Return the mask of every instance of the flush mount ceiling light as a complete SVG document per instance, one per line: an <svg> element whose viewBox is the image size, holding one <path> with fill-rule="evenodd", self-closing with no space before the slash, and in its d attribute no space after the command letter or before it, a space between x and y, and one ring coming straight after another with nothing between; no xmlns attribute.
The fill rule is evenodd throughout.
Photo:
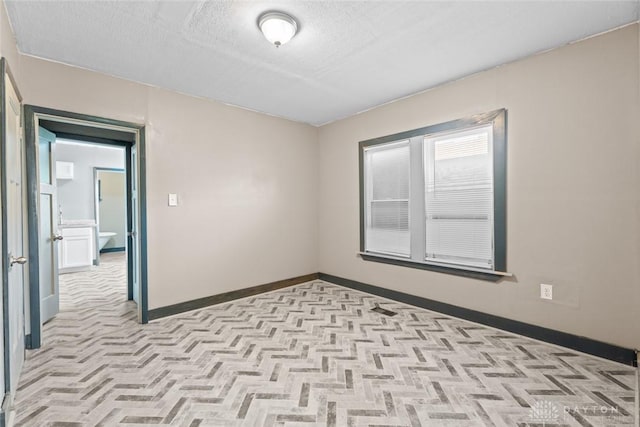
<svg viewBox="0 0 640 427"><path fill-rule="evenodd" d="M266 12L259 17L258 22L259 27L266 39L277 47L278 47L286 43L296 34L298 26L294 18L282 12Z"/></svg>

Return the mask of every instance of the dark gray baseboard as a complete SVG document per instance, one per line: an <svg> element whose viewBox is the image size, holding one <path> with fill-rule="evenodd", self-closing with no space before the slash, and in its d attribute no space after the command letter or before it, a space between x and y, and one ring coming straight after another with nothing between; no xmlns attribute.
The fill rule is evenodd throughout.
<svg viewBox="0 0 640 427"><path fill-rule="evenodd" d="M336 284L361 291L434 311L462 319L482 324L557 345L628 365L637 366L637 355L635 350L622 347L588 338L546 328L481 312L416 296L335 276L323 273L318 273L319 279Z"/></svg>
<svg viewBox="0 0 640 427"><path fill-rule="evenodd" d="M477 311L384 288L344 278L323 273L315 273L256 286L149 310L149 319L153 320L197 309L275 290L318 279L386 298L492 327L539 340L610 360L632 366L637 366L637 355L635 350L622 347L588 338Z"/></svg>
<svg viewBox="0 0 640 427"><path fill-rule="evenodd" d="M251 287L197 299L159 308L149 310L149 320L153 320L185 312L231 301L242 298L275 290L318 279L318 272L306 275L292 278Z"/></svg>
<svg viewBox="0 0 640 427"><path fill-rule="evenodd" d="M27 334L25 337L25 348L28 349L33 349L32 339L32 335L31 334Z"/></svg>
<svg viewBox="0 0 640 427"><path fill-rule="evenodd" d="M125 252L127 248L123 247L113 247L111 248L104 248L100 250L100 253L123 252Z"/></svg>

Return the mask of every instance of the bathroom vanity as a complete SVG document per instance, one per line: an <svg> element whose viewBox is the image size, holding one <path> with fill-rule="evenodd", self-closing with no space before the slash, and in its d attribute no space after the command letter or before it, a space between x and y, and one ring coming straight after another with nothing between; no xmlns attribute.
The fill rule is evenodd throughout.
<svg viewBox="0 0 640 427"><path fill-rule="evenodd" d="M75 221L65 221L59 225L60 232L63 238L59 243L58 260L59 272L62 273L81 271L90 269L93 264L96 257L96 243L95 239L96 231L96 225L94 220L77 220Z"/></svg>

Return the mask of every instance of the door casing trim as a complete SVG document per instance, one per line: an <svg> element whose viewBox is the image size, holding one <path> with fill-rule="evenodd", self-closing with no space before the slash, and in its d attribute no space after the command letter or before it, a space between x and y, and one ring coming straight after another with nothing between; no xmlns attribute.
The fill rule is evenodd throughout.
<svg viewBox="0 0 640 427"><path fill-rule="evenodd" d="M36 137L36 130L41 119L99 129L123 131L134 135L134 142L127 145L126 156L129 163L131 158L131 146L136 146L137 151L138 211L140 220L138 229L140 269L140 289L138 315L138 322L148 324L147 252L146 169L145 126L140 124L31 105L24 105L24 121L26 168L29 250L29 299L31 332L27 344L29 349L40 348L42 339L41 331L39 276L39 208L38 153Z"/></svg>

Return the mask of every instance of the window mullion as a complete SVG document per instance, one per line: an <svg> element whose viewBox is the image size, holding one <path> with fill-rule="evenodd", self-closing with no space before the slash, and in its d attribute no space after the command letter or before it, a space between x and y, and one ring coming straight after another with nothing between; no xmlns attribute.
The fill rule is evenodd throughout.
<svg viewBox="0 0 640 427"><path fill-rule="evenodd" d="M411 238L411 260L423 263L425 255L425 197L423 155L423 151L422 136L410 138L410 207L409 226Z"/></svg>

